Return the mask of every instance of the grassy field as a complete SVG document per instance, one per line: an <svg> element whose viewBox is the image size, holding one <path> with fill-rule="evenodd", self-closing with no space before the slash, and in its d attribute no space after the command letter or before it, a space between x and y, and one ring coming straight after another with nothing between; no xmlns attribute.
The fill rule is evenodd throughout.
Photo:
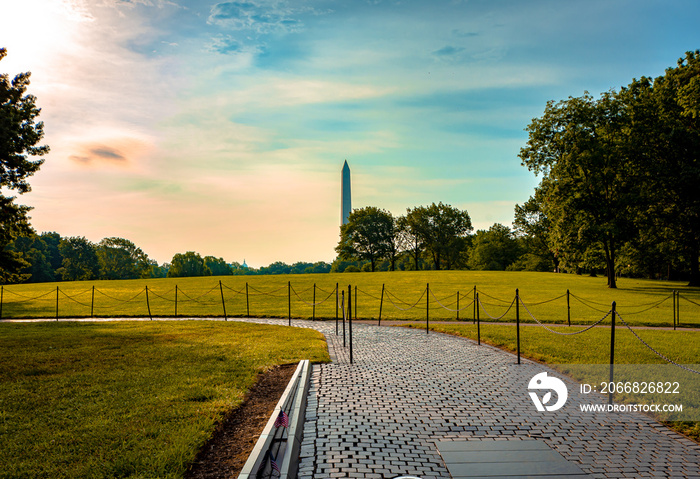
<svg viewBox="0 0 700 479"><path fill-rule="evenodd" d="M570 315L573 324L589 324L602 318L615 300L619 312L628 323L638 325L672 326L673 318L671 292L678 289L681 293L680 316L682 326L700 326L700 290L688 287L681 282L620 279L616 290L607 289L606 278L547 273L466 271L422 271L418 272L396 272L261 276L238 276L32 284L3 286L1 318L55 318L58 309L58 317L147 317L150 311L153 316L223 316L225 307L227 316L287 317L290 309L293 318L312 318L315 289L315 318L336 318L335 285L347 295L350 284L358 318L375 319L379 316L383 285L382 319L425 320L428 305L431 320L456 320L458 308L460 319L473 318L474 286L479 290L482 320L502 316L512 302L517 288L529 311L540 321L551 323L567 323L566 290L570 290ZM513 308L503 317L502 321L515 321L515 312ZM532 321L523 308L520 320ZM425 290L429 283L431 292L426 302Z"/></svg>
<svg viewBox="0 0 700 479"><path fill-rule="evenodd" d="M224 412L238 405L258 374L274 365L296 362L302 359L329 361L326 345L321 334L313 330L215 321L75 323L0 324L0 477L181 477L187 465L214 430L215 423Z"/></svg>

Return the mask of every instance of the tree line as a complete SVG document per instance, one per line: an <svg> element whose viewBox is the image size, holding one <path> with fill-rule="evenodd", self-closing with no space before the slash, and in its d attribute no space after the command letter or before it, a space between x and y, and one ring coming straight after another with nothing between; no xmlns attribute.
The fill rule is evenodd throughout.
<svg viewBox="0 0 700 479"><path fill-rule="evenodd" d="M474 235L470 216L467 211L440 202L408 209L405 215L397 217L385 210L373 206L352 210L347 223L341 227L341 237L336 249L339 258L332 264L332 271L366 271L423 270L427 269L520 270L545 271L551 270L551 262L534 254L530 238L518 235L508 227L498 223L485 230L478 230Z"/></svg>
<svg viewBox="0 0 700 479"><path fill-rule="evenodd" d="M13 255L21 266L11 275L4 270L3 283L68 281L106 279L104 280L174 277L274 274L301 274L330 272L331 265L324 262L311 263L299 262L289 265L280 261L258 269L248 267L237 262L229 263L220 257L204 256L192 251L175 254L170 263L159 264L129 240L117 237L105 238L96 244L83 237L61 237L57 232L31 234L18 237L5 247L6 252Z"/></svg>

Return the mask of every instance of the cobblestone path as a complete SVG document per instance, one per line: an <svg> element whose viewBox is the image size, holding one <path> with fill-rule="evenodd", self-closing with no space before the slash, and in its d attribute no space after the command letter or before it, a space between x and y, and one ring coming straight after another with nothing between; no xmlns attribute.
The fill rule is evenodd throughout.
<svg viewBox="0 0 700 479"><path fill-rule="evenodd" d="M348 348L343 346L342 334L336 337L334 323L293 323L317 328L326 335L333 363L314 366L302 446L299 478L389 478L401 475L419 476L424 479L450 478L434 442L438 440L478 440L492 438L502 440L539 439L594 478L682 477L700 479L700 446L641 414L618 415L614 420L608 415L580 412L578 385L568 380L570 396L563 410L539 413L527 393L528 381L542 371L557 374L540 364L524 360L519 366L514 355L465 339L425 331L353 324L354 365L349 362Z"/></svg>

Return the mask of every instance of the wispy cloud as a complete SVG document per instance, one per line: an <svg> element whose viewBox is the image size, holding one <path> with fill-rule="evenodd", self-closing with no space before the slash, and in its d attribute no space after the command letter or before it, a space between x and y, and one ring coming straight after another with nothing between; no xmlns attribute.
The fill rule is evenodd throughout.
<svg viewBox="0 0 700 479"><path fill-rule="evenodd" d="M209 23L235 30L250 30L262 34L278 32L298 32L304 28L304 24L296 16L298 9L294 8L285 2L258 2L252 0L248 1L232 1L219 3L212 6L209 18Z"/></svg>
<svg viewBox="0 0 700 479"><path fill-rule="evenodd" d="M453 56L460 53L464 52L466 48L460 47L456 47L449 45L433 52L433 55L441 57L448 56Z"/></svg>
<svg viewBox="0 0 700 479"><path fill-rule="evenodd" d="M127 158L118 150L108 146L98 145L93 147L88 148L87 155L71 155L69 158L80 163L88 164L100 161L108 161L116 163L123 163L127 161Z"/></svg>
<svg viewBox="0 0 700 479"><path fill-rule="evenodd" d="M253 45L244 43L237 39L229 35L220 34L213 38L206 46L209 51L221 54L247 58L246 65L250 65L254 58L265 51L264 44L257 43Z"/></svg>

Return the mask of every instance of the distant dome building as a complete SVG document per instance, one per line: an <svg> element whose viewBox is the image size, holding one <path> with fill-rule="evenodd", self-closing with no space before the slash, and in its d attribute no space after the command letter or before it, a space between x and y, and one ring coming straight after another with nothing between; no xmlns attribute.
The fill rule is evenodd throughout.
<svg viewBox="0 0 700 479"><path fill-rule="evenodd" d="M241 268L246 268L247 270L248 266L246 263L246 262L244 258L243 264L242 262Z"/></svg>

